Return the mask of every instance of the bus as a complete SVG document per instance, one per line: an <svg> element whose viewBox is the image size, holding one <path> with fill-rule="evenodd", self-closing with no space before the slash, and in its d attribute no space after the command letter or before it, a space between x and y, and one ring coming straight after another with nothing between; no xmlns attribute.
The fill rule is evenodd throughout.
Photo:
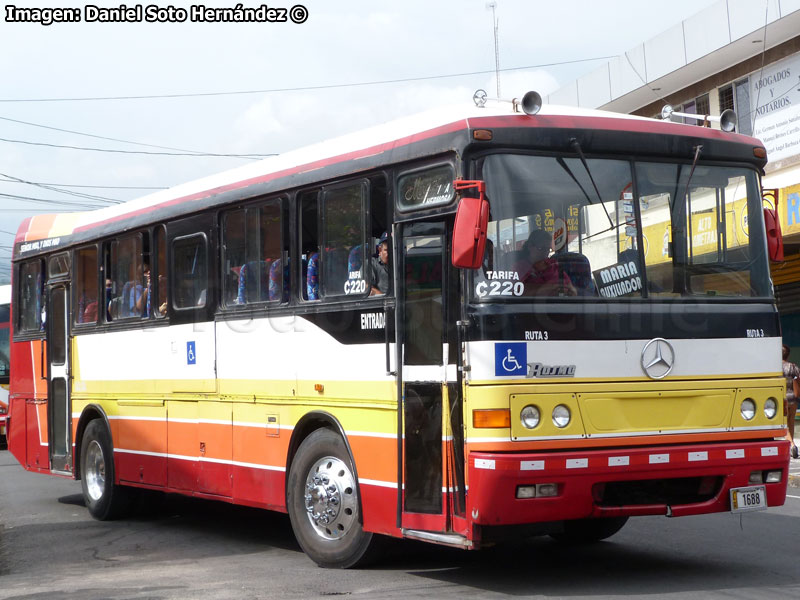
<svg viewBox="0 0 800 600"><path fill-rule="evenodd" d="M14 241L9 449L26 470L81 480L86 507L97 520L123 517L141 490L157 490L288 513L299 546L320 566L346 568L372 560L386 535L474 550L513 535L549 535L561 540L594 541L614 535L632 515L673 517L764 509L784 504L788 477L780 328L768 265L781 251L774 210L764 209L760 184L767 155L760 140L717 129L603 112L516 102L438 108L93 212L32 217L22 223ZM379 290L381 268L391 275Z"/></svg>
<svg viewBox="0 0 800 600"><path fill-rule="evenodd" d="M6 426L6 419L8 411L8 397L10 365L9 355L10 333L9 329L10 317L10 309L11 285L0 285L0 446L5 446Z"/></svg>

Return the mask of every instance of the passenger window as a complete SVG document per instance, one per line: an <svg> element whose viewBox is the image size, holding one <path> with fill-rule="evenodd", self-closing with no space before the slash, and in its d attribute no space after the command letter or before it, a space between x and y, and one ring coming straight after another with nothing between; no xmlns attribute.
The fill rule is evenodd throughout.
<svg viewBox="0 0 800 600"><path fill-rule="evenodd" d="M176 309L192 309L206 306L208 281L207 274L207 248L206 239L203 233L174 239L172 248L173 274L174 278L173 287L173 304Z"/></svg>
<svg viewBox="0 0 800 600"><path fill-rule="evenodd" d="M313 301L319 299L319 246L318 223L318 197L317 192L311 192L300 197L301 215L301 295L304 300Z"/></svg>
<svg viewBox="0 0 800 600"><path fill-rule="evenodd" d="M18 287L18 305L19 309L18 324L19 331L23 333L39 332L44 330L43 307L43 269L41 260L37 259L23 263L20 267Z"/></svg>
<svg viewBox="0 0 800 600"><path fill-rule="evenodd" d="M226 306L248 304L262 302L288 300L288 276L284 277L283 245L281 201L277 199L260 206L232 211L226 214L223 219L224 267L225 274L223 283Z"/></svg>
<svg viewBox="0 0 800 600"><path fill-rule="evenodd" d="M78 250L75 254L76 277L75 292L75 304L74 315L76 323L96 323L98 319L98 255L97 248L93 246Z"/></svg>
<svg viewBox="0 0 800 600"><path fill-rule="evenodd" d="M168 271L167 266L166 239L166 228L162 225L155 230L157 268L156 275L158 284L154 285L152 290L154 301L150 302L157 318L165 317L167 312Z"/></svg>
<svg viewBox="0 0 800 600"><path fill-rule="evenodd" d="M145 259L145 252L144 235L140 233L123 237L111 242L109 247L110 269L109 267L110 282L107 281L107 293L110 298L107 307L107 318L111 321L147 316L148 299L150 290L150 265Z"/></svg>
<svg viewBox="0 0 800 600"><path fill-rule="evenodd" d="M322 263L323 269L322 282L325 296L365 295L369 290L366 275L364 233L364 199L366 195L366 184L361 183L332 190L325 192L324 211L324 247Z"/></svg>

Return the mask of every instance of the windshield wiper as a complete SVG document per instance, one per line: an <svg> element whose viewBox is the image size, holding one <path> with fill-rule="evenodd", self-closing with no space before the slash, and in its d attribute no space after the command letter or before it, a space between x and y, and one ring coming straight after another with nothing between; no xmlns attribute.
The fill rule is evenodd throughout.
<svg viewBox="0 0 800 600"><path fill-rule="evenodd" d="M570 143L571 147L578 153L581 162L584 167L600 203L603 208L611 227L616 227L608 211L603 202L602 197L590 170L580 144L576 138L571 138Z"/></svg>

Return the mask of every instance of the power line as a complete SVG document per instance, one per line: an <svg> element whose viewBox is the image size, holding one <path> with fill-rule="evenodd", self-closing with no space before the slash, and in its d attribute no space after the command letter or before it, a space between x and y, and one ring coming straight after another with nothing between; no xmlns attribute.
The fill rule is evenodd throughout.
<svg viewBox="0 0 800 600"><path fill-rule="evenodd" d="M64 200L50 199L46 199L12 194L0 193L0 197L29 202L34 202L46 204L79 207L83 207L95 209L104 208L102 205L95 205Z"/></svg>
<svg viewBox="0 0 800 600"><path fill-rule="evenodd" d="M132 100L155 99L222 96L307 91L342 88L348 88L411 82L462 77L495 73L495 69L479 71L405 78L336 84L237 91L221 92L211 92L125 96L93 97L1 99L1 103L24 102L55 102ZM514 71L557 66L615 58L615 55L523 66L499 69L500 72Z"/></svg>
<svg viewBox="0 0 800 600"><path fill-rule="evenodd" d="M90 194L61 189L55 186L28 181L0 172L0 176L4 177L6 181L35 186L52 191L90 200L95 200L112 203L121 203L121 200Z"/></svg>
<svg viewBox="0 0 800 600"><path fill-rule="evenodd" d="M6 117L0 117L0 120L56 131L105 140L148 147L185 152L200 155L205 155L210 154L204 152L144 143L108 137L101 136L93 134L70 130L39 124L13 119ZM267 156L255 154L246 156L254 156ZM230 155L238 157L242 155Z"/></svg>
<svg viewBox="0 0 800 600"><path fill-rule="evenodd" d="M159 187L155 186L120 186L98 185L89 185L69 184L55 183L33 182L26 182L32 185L45 186L52 186L62 188L77 188L100 189L114 189L137 190L162 190L169 189L168 186ZM0 177L0 181L13 182L21 182L15 178L8 178Z"/></svg>
<svg viewBox="0 0 800 600"><path fill-rule="evenodd" d="M277 153L265 154L243 154L239 155L233 154L203 153L167 152L157 152L111 149L107 149L53 144L4 138L0 138L0 141L11 143L18 143L28 145L56 148L110 153L173 156L215 157L234 158L240 158L252 160L259 160L262 158L270 156L277 156Z"/></svg>

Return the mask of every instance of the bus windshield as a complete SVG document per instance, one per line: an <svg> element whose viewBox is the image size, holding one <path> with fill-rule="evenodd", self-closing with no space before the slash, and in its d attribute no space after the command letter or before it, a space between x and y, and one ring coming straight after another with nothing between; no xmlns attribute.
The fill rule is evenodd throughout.
<svg viewBox="0 0 800 600"><path fill-rule="evenodd" d="M482 157L479 166L491 207L487 246L482 267L473 273L473 299L480 301L550 296L604 299L770 297L770 288L761 205L756 172L746 167L698 164L637 161L501 153Z"/></svg>

